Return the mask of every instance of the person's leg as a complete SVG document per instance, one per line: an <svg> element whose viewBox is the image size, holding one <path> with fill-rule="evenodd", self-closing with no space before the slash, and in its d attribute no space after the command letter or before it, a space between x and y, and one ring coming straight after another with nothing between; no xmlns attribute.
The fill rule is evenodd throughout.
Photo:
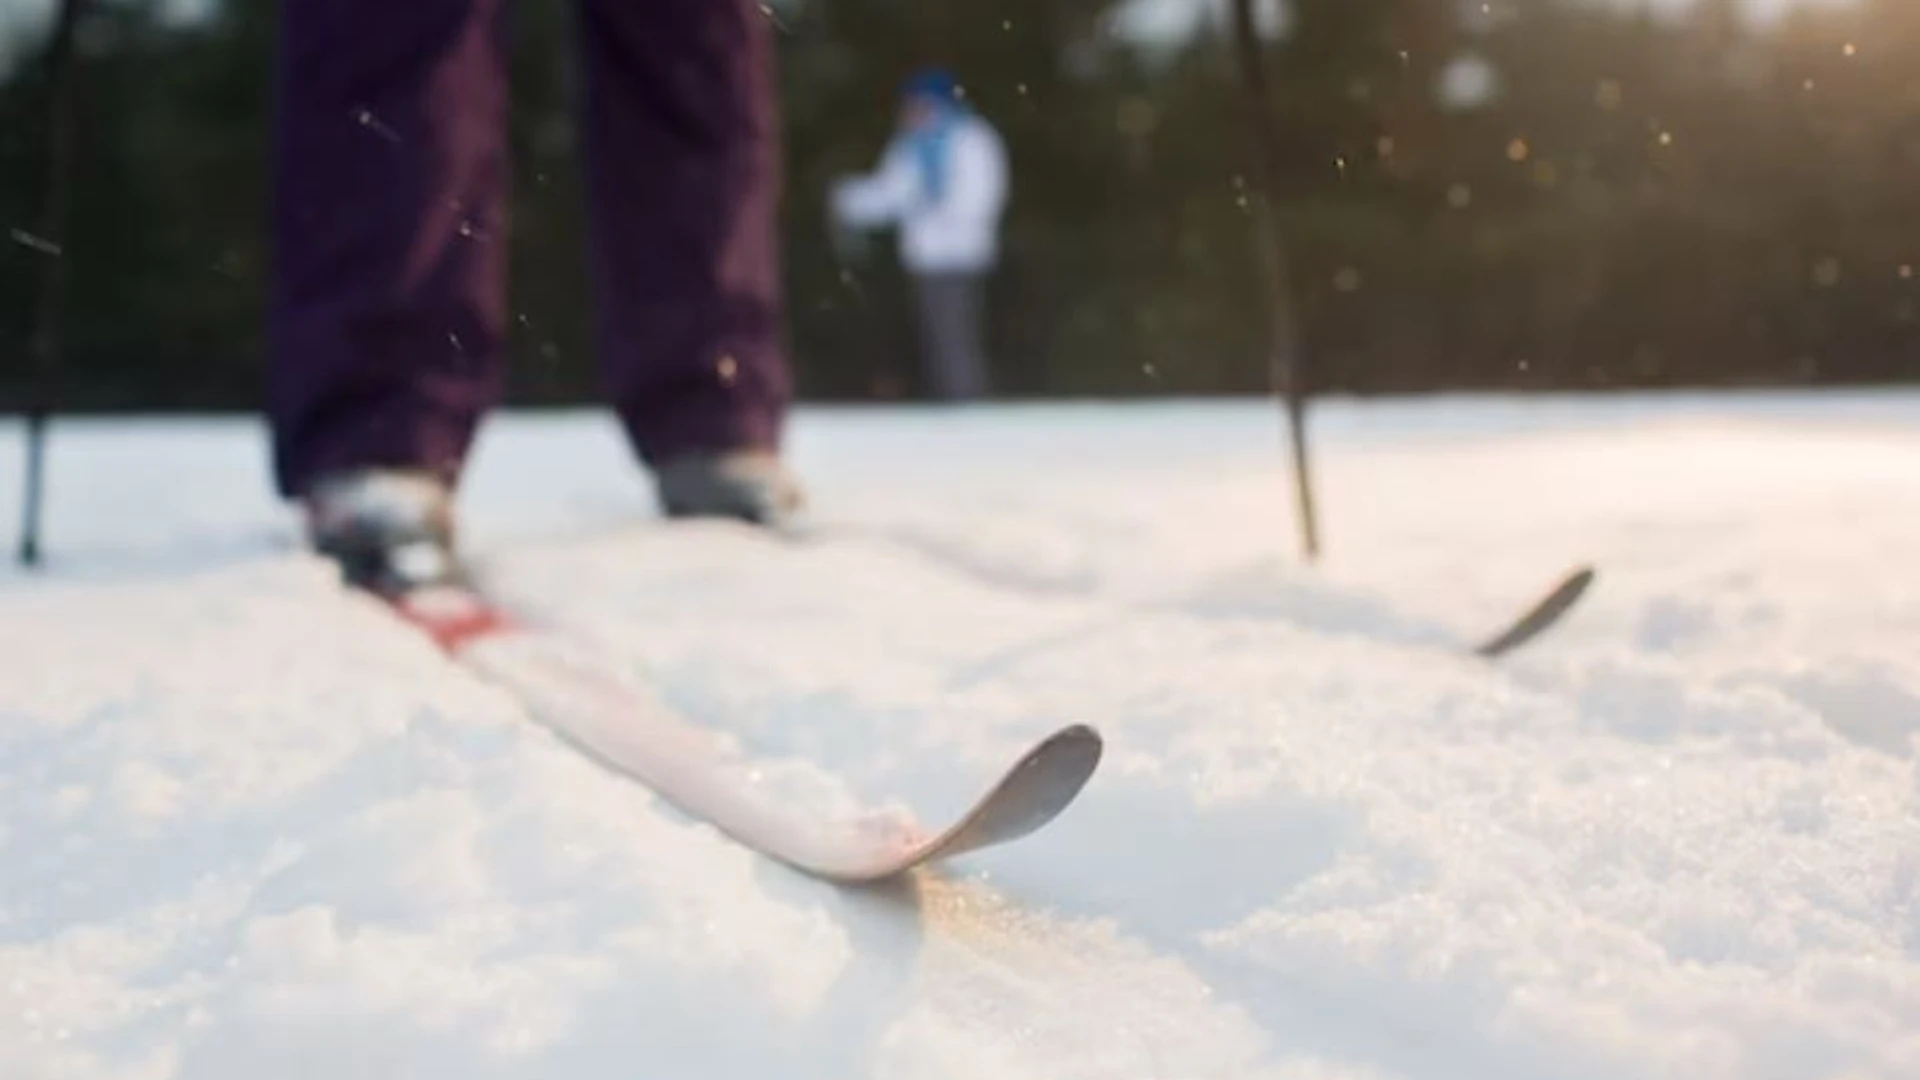
<svg viewBox="0 0 1920 1080"><path fill-rule="evenodd" d="M920 275L916 278L924 368L933 396L946 401L969 401L985 396L988 387L987 368L981 333L983 274L952 272Z"/></svg>
<svg viewBox="0 0 1920 1080"><path fill-rule="evenodd" d="M305 496L325 477L377 468L419 471L451 484L458 475L480 415L500 393L505 314L507 154L505 0L288 0L282 5L277 104L269 402L276 482L285 496Z"/></svg>
<svg viewBox="0 0 1920 1080"><path fill-rule="evenodd" d="M987 274L980 272L967 272L956 276L956 296L952 302L954 327L952 334L959 359L957 366L961 373L958 382L962 398L976 400L988 396L991 386L990 361L985 344Z"/></svg>
<svg viewBox="0 0 1920 1080"><path fill-rule="evenodd" d="M748 450L777 453L791 391L785 346L776 213L782 179L772 50L765 15L753 0L582 0L579 19L584 71L584 149L590 207L598 350L607 391L641 460L658 470L684 459Z"/></svg>

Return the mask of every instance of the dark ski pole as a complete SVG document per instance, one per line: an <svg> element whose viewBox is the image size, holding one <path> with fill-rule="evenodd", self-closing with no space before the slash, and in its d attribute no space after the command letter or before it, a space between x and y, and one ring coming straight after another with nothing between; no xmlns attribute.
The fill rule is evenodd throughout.
<svg viewBox="0 0 1920 1080"><path fill-rule="evenodd" d="M77 75L73 53L76 30L87 0L60 0L45 52L44 69L48 92L43 135L45 157L36 231L32 235L15 234L14 240L37 251L44 259L40 271L29 350L32 367L26 413L25 476L18 557L23 566L38 566L42 557L42 520L45 497L46 434L53 407L53 383L61 344L60 329L66 276L63 230L74 136L73 112Z"/></svg>
<svg viewBox="0 0 1920 1080"><path fill-rule="evenodd" d="M1253 0L1232 0L1234 41L1246 103L1246 114L1255 155L1255 181L1252 201L1257 245L1268 288L1269 330L1269 373L1277 395L1282 396L1292 455L1303 551L1309 563L1319 556L1319 535L1306 434L1306 379L1303 371L1291 293L1292 281L1280 224L1273 205L1273 194L1281 172L1278 121L1273 111L1264 59L1253 16Z"/></svg>

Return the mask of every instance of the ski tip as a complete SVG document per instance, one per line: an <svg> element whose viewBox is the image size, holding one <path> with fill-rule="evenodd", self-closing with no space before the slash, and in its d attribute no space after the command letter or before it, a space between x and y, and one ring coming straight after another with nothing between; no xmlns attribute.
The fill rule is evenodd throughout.
<svg viewBox="0 0 1920 1080"><path fill-rule="evenodd" d="M963 838L949 848L947 855L1024 836L1052 821L1077 799L1096 772L1104 751L1104 740L1096 729L1084 724L1070 724L1039 740L1013 765L957 831Z"/></svg>
<svg viewBox="0 0 1920 1080"><path fill-rule="evenodd" d="M1104 752L1104 740L1097 730L1086 724L1075 723L1060 728L1031 745L1004 774L997 787L1003 789L1022 785L1028 773L1043 772L1054 778L1054 789L1067 791L1069 801L1095 772Z"/></svg>
<svg viewBox="0 0 1920 1080"><path fill-rule="evenodd" d="M1035 746L1022 763L1022 767L1043 766L1054 778L1054 797L1057 801L1047 816L1056 815L1076 798L1095 773L1104 754L1104 739L1098 731L1089 725L1076 723L1063 727Z"/></svg>
<svg viewBox="0 0 1920 1080"><path fill-rule="evenodd" d="M1089 775L1093 772L1104 752L1104 739L1096 729L1084 723L1076 723L1060 728L1034 746L1024 758L1028 762L1043 759L1076 764Z"/></svg>
<svg viewBox="0 0 1920 1080"><path fill-rule="evenodd" d="M913 870L1020 839L1046 826L1072 805L1096 772L1105 745L1099 733L1090 726L1072 723L1035 742L957 822L935 835L923 837L911 849L858 859L846 866L797 865L804 871L849 886L883 885Z"/></svg>
<svg viewBox="0 0 1920 1080"><path fill-rule="evenodd" d="M1043 741L1042 745L1060 742L1072 742L1098 745L1104 741L1096 729L1086 723L1073 723L1060 728Z"/></svg>
<svg viewBox="0 0 1920 1080"><path fill-rule="evenodd" d="M1577 600L1591 587L1597 576L1597 571L1592 565L1581 565L1569 573L1552 592L1547 600L1549 604L1569 605Z"/></svg>
<svg viewBox="0 0 1920 1080"><path fill-rule="evenodd" d="M1559 611L1577 601L1591 586L1598 575L1594 566L1582 564L1578 566L1565 575L1559 582L1535 608L1540 611Z"/></svg>
<svg viewBox="0 0 1920 1080"><path fill-rule="evenodd" d="M1552 626L1587 593L1597 576L1597 569L1589 564L1581 564L1571 571L1551 590L1506 630L1473 649L1474 654L1484 658L1497 658L1525 643Z"/></svg>

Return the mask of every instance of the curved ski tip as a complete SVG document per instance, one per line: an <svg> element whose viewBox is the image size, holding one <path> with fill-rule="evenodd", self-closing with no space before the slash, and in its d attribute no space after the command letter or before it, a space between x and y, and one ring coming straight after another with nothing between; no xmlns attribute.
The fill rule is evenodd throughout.
<svg viewBox="0 0 1920 1080"><path fill-rule="evenodd" d="M1087 755L1090 759L1087 766L1089 770L1099 761L1104 749L1104 739L1096 729L1084 723L1074 723L1061 728L1040 742L1028 756L1032 758L1044 755L1055 756L1065 751L1076 750Z"/></svg>
<svg viewBox="0 0 1920 1080"><path fill-rule="evenodd" d="M1597 576L1597 571L1594 566L1582 564L1567 574L1540 605L1543 609L1565 604L1569 604L1577 600L1590 588Z"/></svg>
<svg viewBox="0 0 1920 1080"><path fill-rule="evenodd" d="M1582 565L1568 576L1563 586L1566 601L1570 603L1581 598L1597 580L1597 568L1590 565Z"/></svg>
<svg viewBox="0 0 1920 1080"><path fill-rule="evenodd" d="M1001 781L1000 788L1012 787L1022 782L1016 778L1038 773L1052 777L1058 804L1047 816L1065 807L1092 778L1103 756L1104 740L1098 731L1089 725L1077 723L1060 728L1031 747Z"/></svg>
<svg viewBox="0 0 1920 1080"><path fill-rule="evenodd" d="M1044 741L1050 743L1069 740L1086 742L1099 743L1103 741L1102 737L1096 729L1086 723L1073 723L1058 729Z"/></svg>
<svg viewBox="0 0 1920 1080"><path fill-rule="evenodd" d="M1491 658L1500 656L1528 641L1556 623L1588 590L1597 576L1597 570L1590 564L1582 564L1563 578L1542 598L1507 629L1473 650L1479 656Z"/></svg>
<svg viewBox="0 0 1920 1080"><path fill-rule="evenodd" d="M1019 835L1034 830L1056 816L1075 800L1097 771L1104 749L1104 739L1094 728L1084 724L1072 724L1057 730L1034 745L995 787L989 802L1011 799L1011 804L1020 807L1016 814L1020 821L1010 835Z"/></svg>

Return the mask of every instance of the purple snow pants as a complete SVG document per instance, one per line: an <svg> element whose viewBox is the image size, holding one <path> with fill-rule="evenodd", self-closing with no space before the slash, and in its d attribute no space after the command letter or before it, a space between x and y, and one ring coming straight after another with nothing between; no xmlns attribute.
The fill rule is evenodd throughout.
<svg viewBox="0 0 1920 1080"><path fill-rule="evenodd" d="M298 496L322 473L372 465L425 468L455 482L481 416L501 395L507 322L507 0L285 0L282 16L276 143L269 403L276 481L283 495ZM578 0L578 47L598 358L603 387L641 459L652 465L686 451L776 447L791 391L784 350L776 223L780 162L771 42L755 0Z"/></svg>

